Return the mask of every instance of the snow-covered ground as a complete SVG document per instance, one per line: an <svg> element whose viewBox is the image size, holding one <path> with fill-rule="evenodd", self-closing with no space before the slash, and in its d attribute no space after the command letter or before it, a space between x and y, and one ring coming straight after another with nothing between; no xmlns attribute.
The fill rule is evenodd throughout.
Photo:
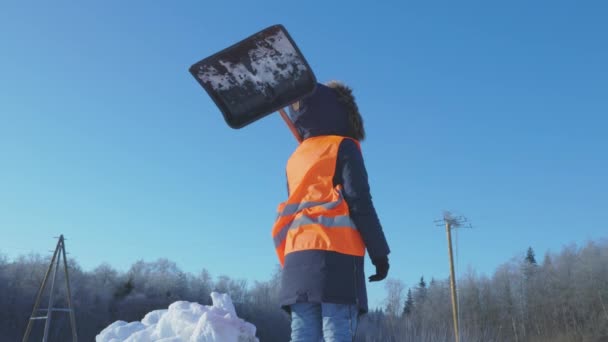
<svg viewBox="0 0 608 342"><path fill-rule="evenodd" d="M228 295L214 292L210 295L214 304L209 306L183 301L179 301L172 304L167 309L153 311L145 315L141 322L133 322L115 321L96 336L96 342L150 342L154 341L171 342L259 342L255 336L256 328L253 324L246 322L237 316L232 301Z"/></svg>

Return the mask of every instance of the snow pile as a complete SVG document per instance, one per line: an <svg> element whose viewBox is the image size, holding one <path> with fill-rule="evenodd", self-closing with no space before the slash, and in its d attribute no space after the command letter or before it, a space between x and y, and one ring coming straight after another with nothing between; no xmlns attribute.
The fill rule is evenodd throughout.
<svg viewBox="0 0 608 342"><path fill-rule="evenodd" d="M132 322L116 321L103 330L96 338L96 342L149 342L153 341L176 342L259 342L255 336L256 328L253 324L244 321L237 316L232 301L228 295L214 292L211 295L213 306L205 306L195 303L180 301L171 304L167 310L156 310L145 315L141 322Z"/></svg>
<svg viewBox="0 0 608 342"><path fill-rule="evenodd" d="M242 63L233 63L219 60L219 62L226 70L226 72L221 71L212 66L208 66L197 75L204 82L210 84L215 90L227 90L235 86L242 87L247 84L255 85L257 91L262 92L266 86L274 86L285 79L292 78L298 78L307 70L306 66L283 32L280 31L274 35L267 37L263 40L257 43L256 47L248 52L251 65L246 65Z"/></svg>

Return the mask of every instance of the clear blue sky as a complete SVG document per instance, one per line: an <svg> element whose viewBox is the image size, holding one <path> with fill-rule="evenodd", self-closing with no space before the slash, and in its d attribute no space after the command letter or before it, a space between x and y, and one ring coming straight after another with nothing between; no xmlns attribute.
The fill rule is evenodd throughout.
<svg viewBox="0 0 608 342"><path fill-rule="evenodd" d="M31 252L46 255L56 242L51 237L66 234L69 253L88 271L104 261L123 271L138 259L170 258L186 271L197 273L205 266L214 276L224 275L252 280L267 280L277 263L270 236L276 205L285 198L284 163L297 144L276 114L237 131L228 127L212 101L186 70L191 64L269 25L283 23L301 48L320 81L339 79L354 87L369 137L362 145L376 206L392 250L390 275L414 286L420 276L442 278L448 275L445 233L433 223L446 208L468 216L476 229L459 232L458 252L460 274L469 266L489 275L495 267L532 246L540 257L549 250L558 252L563 245L607 237L608 199L608 6L605 2L519 1L497 2L416 2L250 1L108 1L98 2L66 1L27 3L4 0L0 5L0 254L10 257ZM368 286L373 305L384 297L383 283Z"/></svg>

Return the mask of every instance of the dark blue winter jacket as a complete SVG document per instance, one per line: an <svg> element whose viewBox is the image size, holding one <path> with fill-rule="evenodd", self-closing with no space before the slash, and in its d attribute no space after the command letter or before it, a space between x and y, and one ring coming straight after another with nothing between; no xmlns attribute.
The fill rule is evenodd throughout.
<svg viewBox="0 0 608 342"><path fill-rule="evenodd" d="M318 250L309 250L289 253L286 257L282 273L280 299L282 307L289 311L289 305L299 302L357 304L361 313L365 313L368 309L363 257L352 256L334 252ZM339 148L333 185L342 184L343 194L349 208L351 218L360 232L371 260L387 256L390 251L372 201L366 170L361 152L356 143L350 139L344 139ZM347 136L349 129L348 113L344 105L339 102L336 91L319 83L314 93L300 101L298 110L290 109L290 117L303 139L324 135L334 135Z"/></svg>

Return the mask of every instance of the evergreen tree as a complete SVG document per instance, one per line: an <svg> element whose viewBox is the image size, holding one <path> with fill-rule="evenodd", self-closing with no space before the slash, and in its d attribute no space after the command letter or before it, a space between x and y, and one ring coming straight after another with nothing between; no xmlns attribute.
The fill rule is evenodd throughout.
<svg viewBox="0 0 608 342"><path fill-rule="evenodd" d="M527 251L527 254L525 260L528 264L536 266L537 264L535 257L535 253L531 246L529 247Z"/></svg>
<svg viewBox="0 0 608 342"><path fill-rule="evenodd" d="M427 293L427 286L423 276L421 276L420 280L417 286L416 287L414 295L414 301L419 304L421 304L425 301Z"/></svg>
<svg viewBox="0 0 608 342"><path fill-rule="evenodd" d="M426 289L426 283L423 276L421 276L418 286L418 287L422 289Z"/></svg>
<svg viewBox="0 0 608 342"><path fill-rule="evenodd" d="M403 315L403 316L407 317L408 316L412 313L414 306L413 296L411 290L412 289L409 289L407 295L406 301L404 306Z"/></svg>
<svg viewBox="0 0 608 342"><path fill-rule="evenodd" d="M127 281L121 286L116 289L114 293L114 298L117 299L123 299L127 296L132 292L134 288L133 280L130 276Z"/></svg>

